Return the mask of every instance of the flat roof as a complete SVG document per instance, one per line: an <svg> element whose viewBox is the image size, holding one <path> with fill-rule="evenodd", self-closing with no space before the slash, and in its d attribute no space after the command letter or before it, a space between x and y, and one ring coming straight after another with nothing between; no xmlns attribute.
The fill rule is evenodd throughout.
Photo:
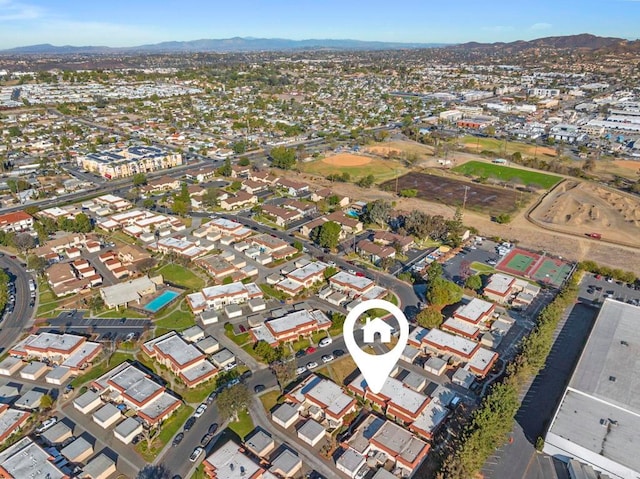
<svg viewBox="0 0 640 479"><path fill-rule="evenodd" d="M492 274L487 285L485 289L489 289L493 291L503 295L507 293L514 279L513 277L498 273L494 273L496 274Z"/></svg>
<svg viewBox="0 0 640 479"><path fill-rule="evenodd" d="M7 433L15 429L22 419L29 416L30 413L26 411L10 408L8 408L1 412L0 413L0 437Z"/></svg>
<svg viewBox="0 0 640 479"><path fill-rule="evenodd" d="M165 337L161 337L159 341L152 340L145 344L145 346L148 344L150 348L156 347L163 355L171 357L180 367L203 356L202 352L198 350L195 346L185 341L181 336L174 332L172 332Z"/></svg>
<svg viewBox="0 0 640 479"><path fill-rule="evenodd" d="M162 415L165 411L171 407L176 403L180 402L179 400L168 392L164 390L162 393L146 404L138 411L143 414L144 414L150 418L154 419Z"/></svg>
<svg viewBox="0 0 640 479"><path fill-rule="evenodd" d="M274 445L274 439L262 429L257 429L255 433L245 440L245 445L253 451L259 454L266 449L271 445Z"/></svg>
<svg viewBox="0 0 640 479"><path fill-rule="evenodd" d="M640 473L640 456L637 451L640 440L640 378L637 373L640 362L640 308L607 298L603 304L585 347L547 434L546 442L549 446L562 448L566 455L590 464L611 462Z"/></svg>
<svg viewBox="0 0 640 479"><path fill-rule="evenodd" d="M109 457L106 454L102 453L93 458L91 461L89 461L83 469L84 476L88 476L92 479L95 479L101 476L112 467L115 466L115 462Z"/></svg>
<svg viewBox="0 0 640 479"><path fill-rule="evenodd" d="M347 441L350 447L359 452L363 453L369 447L370 440L384 423L385 419L374 414L370 413L362 423L360 424Z"/></svg>
<svg viewBox="0 0 640 479"><path fill-rule="evenodd" d="M479 332L479 328L473 323L459 319L455 317L451 317L444 322L442 326L456 330L469 336L474 336Z"/></svg>
<svg viewBox="0 0 640 479"><path fill-rule="evenodd" d="M240 451L240 446L232 441L228 441L204 460L215 468L217 477L228 479L242 479L252 477L262 469L254 462Z"/></svg>
<svg viewBox="0 0 640 479"><path fill-rule="evenodd" d="M138 369L132 365L129 366L116 374L110 377L110 381L119 386L127 396L141 403L142 403L159 389L163 387L149 378L146 373Z"/></svg>
<svg viewBox="0 0 640 479"><path fill-rule="evenodd" d="M468 303L463 305L456 309L455 314L461 316L470 320L476 323L480 320L482 316L488 313L494 305L491 303L478 298L474 298Z"/></svg>
<svg viewBox="0 0 640 479"><path fill-rule="evenodd" d="M401 408L411 413L417 413L428 399L428 397L411 389L395 378L389 377L385 382L382 389L378 395L388 398L388 402L393 405ZM364 391L366 383L363 375L359 375L351 384L354 388Z"/></svg>
<svg viewBox="0 0 640 479"><path fill-rule="evenodd" d="M449 413L449 410L443 406L443 405L439 400L434 398L429 403L425 409L420 414L416 420L412 424L411 426L427 432L432 432L445 420Z"/></svg>
<svg viewBox="0 0 640 479"><path fill-rule="evenodd" d="M314 439L326 432L325 428L323 426L313 419L309 419L298 429L297 433L309 439Z"/></svg>
<svg viewBox="0 0 640 479"><path fill-rule="evenodd" d="M114 431L124 437L127 437L135 431L142 428L141 423L132 417L128 417L117 425Z"/></svg>
<svg viewBox="0 0 640 479"><path fill-rule="evenodd" d="M106 421L114 416L119 416L121 413L119 409L114 405L110 403L107 403L99 409L94 413L93 412L93 417L102 422Z"/></svg>
<svg viewBox="0 0 640 479"><path fill-rule="evenodd" d="M452 352L456 352L468 355L472 353L477 346L477 343L459 336L448 333L438 329L432 329L424 336L423 341L428 341L434 344L441 349L447 349Z"/></svg>
<svg viewBox="0 0 640 479"><path fill-rule="evenodd" d="M47 350L55 349L58 350L68 352L72 351L80 343L86 339L82 336L70 334L57 334L44 332L36 335L30 335L27 341L24 345L26 347Z"/></svg>
<svg viewBox="0 0 640 479"><path fill-rule="evenodd" d="M302 267L295 270L287 275L292 279L298 281L303 281L310 276L322 273L326 269L330 266L322 261L318 261L316 262L312 262Z"/></svg>
<svg viewBox="0 0 640 479"><path fill-rule="evenodd" d="M413 463L427 446L427 443L416 437L413 434L402 427L390 421L385 421L385 423L381 426L373 437L374 440L381 444L387 449L391 451L395 456L399 456L409 463Z"/></svg>
<svg viewBox="0 0 640 479"><path fill-rule="evenodd" d="M65 447L59 452L68 459L72 461L76 458L81 455L88 450L93 451L93 447L87 440L80 436Z"/></svg>
<svg viewBox="0 0 640 479"><path fill-rule="evenodd" d="M363 290L373 285L373 281L365 277L361 276L354 275L343 271L341 271L330 277L330 282L334 281L351 286L355 289L359 290Z"/></svg>
<svg viewBox="0 0 640 479"><path fill-rule="evenodd" d="M61 366L71 368L78 368L90 357L96 354L97 350L101 349L102 345L98 343L92 342L85 342L76 350L63 362Z"/></svg>
<svg viewBox="0 0 640 479"><path fill-rule="evenodd" d="M294 417L298 415L298 408L290 404L285 402L279 406L273 411L272 416L282 422L286 423Z"/></svg>
<svg viewBox="0 0 640 479"><path fill-rule="evenodd" d="M104 287L100 290L104 294L105 303L112 305L119 305L138 300L140 297L140 292L153 288L155 288L155 284L146 276L126 281L122 283L111 286Z"/></svg>
<svg viewBox="0 0 640 479"><path fill-rule="evenodd" d="M278 318L272 319L266 322L270 329L276 334L277 334L295 329L304 324L316 321L309 311L305 310L295 311Z"/></svg>
<svg viewBox="0 0 640 479"><path fill-rule="evenodd" d="M293 474L296 469L301 465L301 459L289 449L285 448L276 458L271 461L271 466L270 470L277 470L287 474Z"/></svg>
<svg viewBox="0 0 640 479"><path fill-rule="evenodd" d="M51 455L31 440L29 437L25 437L0 453L0 467L15 478L38 478L61 479L69 477L62 472L49 460Z"/></svg>
<svg viewBox="0 0 640 479"><path fill-rule="evenodd" d="M481 371L485 369L494 359L498 353L494 352L480 346L467 363L469 366Z"/></svg>
<svg viewBox="0 0 640 479"><path fill-rule="evenodd" d="M78 397L74 400L74 404L81 408L87 407L87 406L95 401L95 400L100 398L100 394L91 390L87 390L86 392Z"/></svg>
<svg viewBox="0 0 640 479"><path fill-rule="evenodd" d="M344 453L337 459L336 463L341 465L341 466L349 471L354 471L354 472L364 465L365 461L365 457L360 453L353 449L349 448L344 451Z"/></svg>

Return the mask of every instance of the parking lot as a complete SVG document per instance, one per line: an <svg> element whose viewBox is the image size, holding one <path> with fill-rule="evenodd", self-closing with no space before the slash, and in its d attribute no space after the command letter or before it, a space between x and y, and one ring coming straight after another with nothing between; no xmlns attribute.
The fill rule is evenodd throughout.
<svg viewBox="0 0 640 479"><path fill-rule="evenodd" d="M118 318L112 319L90 318L83 318L83 312L78 312L70 311L62 313L56 318L49 320L49 326L41 329L44 331L59 331L63 330L68 333L89 334L97 334L99 340L114 340L123 339L130 334L140 336L144 330L151 327L151 321L147 319L140 319Z"/></svg>
<svg viewBox="0 0 640 479"><path fill-rule="evenodd" d="M610 278L600 277L600 279L594 274L586 273L582 281L580 287L579 296L582 301L588 302L599 303L603 302L605 298L610 298L627 303L636 305L640 305L640 286L635 285L614 280Z"/></svg>

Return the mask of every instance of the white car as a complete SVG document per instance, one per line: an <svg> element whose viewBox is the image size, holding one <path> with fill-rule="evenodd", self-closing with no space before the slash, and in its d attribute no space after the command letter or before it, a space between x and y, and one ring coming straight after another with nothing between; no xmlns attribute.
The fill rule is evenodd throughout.
<svg viewBox="0 0 640 479"><path fill-rule="evenodd" d="M315 368L318 367L318 363L314 361L310 362L306 365L306 367L309 371L310 370Z"/></svg>
<svg viewBox="0 0 640 479"><path fill-rule="evenodd" d="M326 337L319 341L319 345L320 347L324 347L328 346L332 344L332 338L328 337Z"/></svg>
<svg viewBox="0 0 640 479"><path fill-rule="evenodd" d="M323 362L323 363L327 363L333 360L334 358L334 356L330 354L329 355L325 355L321 358Z"/></svg>
<svg viewBox="0 0 640 479"><path fill-rule="evenodd" d="M356 275L356 271L352 269L350 269L349 268L348 273L352 275Z"/></svg>
<svg viewBox="0 0 640 479"><path fill-rule="evenodd" d="M307 367L305 366L301 366L296 369L296 375L300 375L307 371Z"/></svg>
<svg viewBox="0 0 640 479"><path fill-rule="evenodd" d="M237 367L237 363L236 362L232 362L232 363L225 365L224 368L225 371L230 371Z"/></svg>
<svg viewBox="0 0 640 479"><path fill-rule="evenodd" d="M40 427L36 429L36 433L41 433L45 431L54 425L58 422L58 418L54 416L44 421Z"/></svg>
<svg viewBox="0 0 640 479"><path fill-rule="evenodd" d="M190 462L194 462L201 456L204 451L205 450L201 447L196 447L192 453L189 458Z"/></svg>
<svg viewBox="0 0 640 479"><path fill-rule="evenodd" d="M335 267L336 265L337 264L333 261L328 261L327 264L332 267Z"/></svg>
<svg viewBox="0 0 640 479"><path fill-rule="evenodd" d="M207 405L204 403L202 403L196 410L194 414L194 417L198 418L202 416L206 410L207 409Z"/></svg>

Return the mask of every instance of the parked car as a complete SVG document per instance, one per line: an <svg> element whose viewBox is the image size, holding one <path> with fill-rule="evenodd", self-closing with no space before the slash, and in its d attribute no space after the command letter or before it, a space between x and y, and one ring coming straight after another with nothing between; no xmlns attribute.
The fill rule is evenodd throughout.
<svg viewBox="0 0 640 479"><path fill-rule="evenodd" d="M206 402L207 404L211 404L214 400L217 395L218 394L214 391L207 397Z"/></svg>
<svg viewBox="0 0 640 479"><path fill-rule="evenodd" d="M326 337L319 341L319 346L321 347L325 347L331 344L332 344L332 338L328 337Z"/></svg>
<svg viewBox="0 0 640 479"><path fill-rule="evenodd" d="M207 408L207 404L203 403L200 405L199 405L194 414L194 417L197 418L201 417L203 415Z"/></svg>
<svg viewBox="0 0 640 479"><path fill-rule="evenodd" d="M311 354L316 352L316 348L312 346L309 346L306 350L306 354Z"/></svg>
<svg viewBox="0 0 640 479"><path fill-rule="evenodd" d="M251 370L247 370L240 375L240 379L243 381L251 377L252 376L252 372Z"/></svg>
<svg viewBox="0 0 640 479"><path fill-rule="evenodd" d="M317 367L318 367L318 363L314 361L307 363L306 368L309 370L313 369Z"/></svg>
<svg viewBox="0 0 640 479"><path fill-rule="evenodd" d="M214 435L210 433L206 433L202 438L200 443L202 447L206 447L212 439Z"/></svg>
<svg viewBox="0 0 640 479"><path fill-rule="evenodd" d="M346 351L339 349L333 351L333 355L336 357L340 357L344 355Z"/></svg>
<svg viewBox="0 0 640 479"><path fill-rule="evenodd" d="M266 388L265 385L261 384L259 384L254 387L254 391L255 393L259 393L263 392Z"/></svg>
<svg viewBox="0 0 640 479"><path fill-rule="evenodd" d="M223 369L226 371L230 371L237 367L237 363L236 362L232 362L232 363L225 365Z"/></svg>
<svg viewBox="0 0 640 479"><path fill-rule="evenodd" d="M187 432L192 428L196 421L196 418L192 416L193 417L188 418L184 425L184 431L188 431Z"/></svg>
<svg viewBox="0 0 640 479"><path fill-rule="evenodd" d="M307 371L307 367L305 366L301 366L296 369L296 374L299 375L300 375Z"/></svg>
<svg viewBox="0 0 640 479"><path fill-rule="evenodd" d="M213 423L209 426L208 433L211 434L215 434L215 433L219 427L217 423Z"/></svg>
<svg viewBox="0 0 640 479"><path fill-rule="evenodd" d="M300 358L305 356L306 355L306 351L304 350L300 350L296 352L295 357L296 358Z"/></svg>
<svg viewBox="0 0 640 479"><path fill-rule="evenodd" d="M334 360L334 356L329 354L330 355L323 355L322 358L323 363L327 363L333 360Z"/></svg>
<svg viewBox="0 0 640 479"><path fill-rule="evenodd" d="M192 453L189 458L190 462L194 462L201 456L204 451L205 450L201 447L196 447Z"/></svg>
<svg viewBox="0 0 640 479"><path fill-rule="evenodd" d="M184 438L184 434L182 431L175 436L173 440L172 445L174 447L178 446L182 441Z"/></svg>
<svg viewBox="0 0 640 479"><path fill-rule="evenodd" d="M36 433L41 433L45 431L54 425L58 422L58 418L55 416L44 421L41 426L36 429Z"/></svg>

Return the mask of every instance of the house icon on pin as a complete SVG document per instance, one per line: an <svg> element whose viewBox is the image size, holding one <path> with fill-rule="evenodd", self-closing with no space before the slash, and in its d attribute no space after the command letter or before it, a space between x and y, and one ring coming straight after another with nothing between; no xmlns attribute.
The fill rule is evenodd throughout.
<svg viewBox="0 0 640 479"><path fill-rule="evenodd" d="M385 343L389 343L391 340L391 333L393 328L388 324L378 317L373 320L367 318L365 326L363 327L364 337L364 343L374 343L376 334L379 334L380 342Z"/></svg>

